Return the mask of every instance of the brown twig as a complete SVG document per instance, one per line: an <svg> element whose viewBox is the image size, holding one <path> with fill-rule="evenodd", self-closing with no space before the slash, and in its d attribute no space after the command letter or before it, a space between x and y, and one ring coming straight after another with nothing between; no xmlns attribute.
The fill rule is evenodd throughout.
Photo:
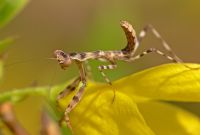
<svg viewBox="0 0 200 135"><path fill-rule="evenodd" d="M42 117L41 120L42 124L41 135L61 135L58 124L51 119L48 114L48 112L47 114L44 110L42 113Z"/></svg>
<svg viewBox="0 0 200 135"><path fill-rule="evenodd" d="M0 105L0 118L1 118L3 122L14 135L30 135L27 132L20 124L17 120L14 114L12 104L7 102L8 103L4 103Z"/></svg>

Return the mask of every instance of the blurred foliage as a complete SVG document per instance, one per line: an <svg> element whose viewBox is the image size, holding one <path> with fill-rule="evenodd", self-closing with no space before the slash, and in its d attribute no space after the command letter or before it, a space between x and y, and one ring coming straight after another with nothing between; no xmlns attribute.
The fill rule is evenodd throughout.
<svg viewBox="0 0 200 135"><path fill-rule="evenodd" d="M2 55L3 51L4 53L5 51L8 47L10 45L14 42L15 38L11 37L7 38L6 38L2 40L0 40L0 52Z"/></svg>
<svg viewBox="0 0 200 135"><path fill-rule="evenodd" d="M3 73L3 62L4 61L0 60L0 83L2 83Z"/></svg>
<svg viewBox="0 0 200 135"><path fill-rule="evenodd" d="M27 4L28 0L0 0L0 28L2 28L7 24L22 10L26 4ZM3 72L3 61L2 63L5 54L4 54L6 49L10 46L9 45L14 42L15 38L13 37L10 37L6 38L2 40L0 40L0 50L1 58L0 62L1 66L0 71L1 78L2 80Z"/></svg>
<svg viewBox="0 0 200 135"><path fill-rule="evenodd" d="M7 23L8 23L23 9L26 4L27 4L28 0L0 0L0 28L4 27Z"/></svg>

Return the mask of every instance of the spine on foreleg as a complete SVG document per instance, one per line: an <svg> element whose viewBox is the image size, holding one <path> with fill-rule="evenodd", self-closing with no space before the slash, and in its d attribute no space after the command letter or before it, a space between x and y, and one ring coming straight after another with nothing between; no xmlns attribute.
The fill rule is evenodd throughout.
<svg viewBox="0 0 200 135"><path fill-rule="evenodd" d="M121 50L125 53L130 53L130 54L134 53L138 46L137 40L136 33L131 24L130 24L126 21L121 21L121 23L120 23L122 28L125 33L127 40L127 46Z"/></svg>

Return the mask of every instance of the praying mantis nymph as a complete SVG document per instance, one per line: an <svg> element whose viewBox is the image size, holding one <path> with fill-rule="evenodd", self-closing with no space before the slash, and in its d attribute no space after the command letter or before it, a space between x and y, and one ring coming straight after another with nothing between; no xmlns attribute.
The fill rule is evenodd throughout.
<svg viewBox="0 0 200 135"><path fill-rule="evenodd" d="M68 67L73 63L77 65L80 73L78 77L58 95L57 100L59 100L64 97L69 93L75 90L81 81L83 83L82 84L75 96L72 99L66 109L62 120L64 120L69 128L72 128L70 123L69 114L76 106L81 99L83 95L83 93L87 83L86 76L86 72L84 67L84 63L88 60L95 60L106 61L110 63L111 64L105 65L100 65L98 68L101 74L109 85L113 85L112 84L110 80L103 71L108 69L112 69L117 68L117 61L133 62L134 61L150 53L155 53L160 55L163 56L171 61L179 63L183 61L175 55L175 54L167 43L160 35L153 26L149 25L146 26L140 33L138 37L137 38L136 33L131 24L126 21L121 21L120 25L125 33L127 41L127 43L126 47L120 50L103 51L101 50L90 52L84 52L76 53L78 52L66 53L61 50L55 50L54 53L55 58L56 58L60 65L62 69L66 69ZM135 56L135 53L141 42L144 37L145 37L148 30L152 31L152 32L156 37L156 38L160 40L163 46L170 55L168 55L159 50L155 48L151 48L144 51L140 54Z"/></svg>

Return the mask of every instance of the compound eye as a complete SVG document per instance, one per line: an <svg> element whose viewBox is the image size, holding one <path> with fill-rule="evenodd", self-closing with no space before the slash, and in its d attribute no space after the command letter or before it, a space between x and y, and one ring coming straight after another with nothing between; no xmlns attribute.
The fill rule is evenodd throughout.
<svg viewBox="0 0 200 135"><path fill-rule="evenodd" d="M68 56L63 52L61 50L60 55L63 56L65 58Z"/></svg>

